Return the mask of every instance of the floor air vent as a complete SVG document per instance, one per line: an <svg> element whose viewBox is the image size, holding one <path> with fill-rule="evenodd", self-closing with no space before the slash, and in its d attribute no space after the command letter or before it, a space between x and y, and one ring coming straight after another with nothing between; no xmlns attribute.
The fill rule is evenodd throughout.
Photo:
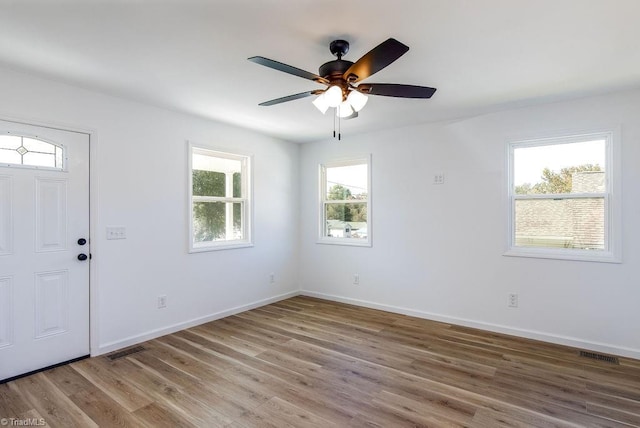
<svg viewBox="0 0 640 428"><path fill-rule="evenodd" d="M619 361L617 357L601 354L592 352L584 351L580 351L580 356L583 357L615 364L619 364Z"/></svg>
<svg viewBox="0 0 640 428"><path fill-rule="evenodd" d="M115 360L125 357L132 354L140 352L145 350L146 349L142 346L136 346L130 348L107 355L107 358L112 361Z"/></svg>

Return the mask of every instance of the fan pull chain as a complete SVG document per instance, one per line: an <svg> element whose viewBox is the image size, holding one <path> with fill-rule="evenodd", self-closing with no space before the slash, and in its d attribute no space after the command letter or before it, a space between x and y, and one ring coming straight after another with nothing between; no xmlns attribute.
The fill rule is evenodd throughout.
<svg viewBox="0 0 640 428"><path fill-rule="evenodd" d="M336 138L336 115L333 115L333 138Z"/></svg>
<svg viewBox="0 0 640 428"><path fill-rule="evenodd" d="M336 107L336 114L333 115L334 126L333 137L334 138L336 138L336 116L338 117L337 122L338 120L338 132L337 137L340 142L341 138L341 120L339 112L340 112L340 106Z"/></svg>
<svg viewBox="0 0 640 428"><path fill-rule="evenodd" d="M338 139L340 142L341 138L341 118L342 117L338 116Z"/></svg>

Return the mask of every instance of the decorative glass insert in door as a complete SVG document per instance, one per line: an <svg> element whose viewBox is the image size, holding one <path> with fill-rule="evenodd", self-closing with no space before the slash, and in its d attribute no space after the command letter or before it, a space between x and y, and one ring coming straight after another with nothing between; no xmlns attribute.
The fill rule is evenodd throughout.
<svg viewBox="0 0 640 428"><path fill-rule="evenodd" d="M63 170L64 151L63 147L54 144L34 137L15 135L6 132L4 135L0 135L0 165L10 166L39 167L58 169Z"/></svg>

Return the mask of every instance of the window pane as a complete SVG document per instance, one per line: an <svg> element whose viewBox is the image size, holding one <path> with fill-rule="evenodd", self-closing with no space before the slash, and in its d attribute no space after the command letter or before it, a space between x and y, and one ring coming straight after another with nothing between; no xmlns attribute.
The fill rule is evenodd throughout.
<svg viewBox="0 0 640 428"><path fill-rule="evenodd" d="M225 174L219 172L199 170L193 170L193 195L198 196L206 196L225 197Z"/></svg>
<svg viewBox="0 0 640 428"><path fill-rule="evenodd" d="M515 200L515 245L525 247L537 247L605 250L604 227L604 217L605 213L604 198L581 198L579 199L549 199Z"/></svg>
<svg viewBox="0 0 640 428"><path fill-rule="evenodd" d="M241 173L238 172L233 174L233 197L237 198L241 198L242 196L242 186Z"/></svg>
<svg viewBox="0 0 640 428"><path fill-rule="evenodd" d="M244 235L243 229L242 225L243 225L243 203L232 203L233 215L233 239L243 239Z"/></svg>
<svg viewBox="0 0 640 428"><path fill-rule="evenodd" d="M230 159L197 153L197 149L193 154L193 194L199 196L232 197L242 197L241 179L242 163L240 160Z"/></svg>
<svg viewBox="0 0 640 428"><path fill-rule="evenodd" d="M326 189L327 193L326 198L330 200L348 200L353 199L366 200L368 191L367 186L367 164L354 165L339 167L330 167L326 168Z"/></svg>
<svg viewBox="0 0 640 428"><path fill-rule="evenodd" d="M20 154L16 150L10 149L11 150L5 149L0 149L0 163L11 164L16 164L20 165L22 162L22 158Z"/></svg>
<svg viewBox="0 0 640 428"><path fill-rule="evenodd" d="M23 140L23 145L27 150L31 152L33 151L43 153L49 153L51 154L55 153L56 146L50 143L39 140L24 137Z"/></svg>
<svg viewBox="0 0 640 428"><path fill-rule="evenodd" d="M55 162L56 162L55 154L46 154L34 152L28 152L23 155L23 165L48 167L55 168L56 166Z"/></svg>
<svg viewBox="0 0 640 428"><path fill-rule="evenodd" d="M216 241L226 239L225 203L221 202L195 202L193 205L193 214L194 242Z"/></svg>
<svg viewBox="0 0 640 428"><path fill-rule="evenodd" d="M520 147L514 149L514 190L516 194L551 194L601 192L606 192L605 171L605 140L596 140L576 143L545 145L530 147Z"/></svg>
<svg viewBox="0 0 640 428"><path fill-rule="evenodd" d="M18 136L8 135L0 135L0 149L12 149L14 150L21 146L21 142L22 138Z"/></svg>
<svg viewBox="0 0 640 428"><path fill-rule="evenodd" d="M243 203L217 202L196 202L193 204L194 220L194 242L201 242L227 240L236 240L243 239L244 235L243 224ZM230 214L232 220L227 231L227 215Z"/></svg>
<svg viewBox="0 0 640 428"><path fill-rule="evenodd" d="M56 146L55 155L55 159L56 167L61 168L63 168L63 151L61 147Z"/></svg>
<svg viewBox="0 0 640 428"><path fill-rule="evenodd" d="M367 203L332 203L330 204L325 204L325 212L326 226L325 233L326 237L345 238L367 239Z"/></svg>

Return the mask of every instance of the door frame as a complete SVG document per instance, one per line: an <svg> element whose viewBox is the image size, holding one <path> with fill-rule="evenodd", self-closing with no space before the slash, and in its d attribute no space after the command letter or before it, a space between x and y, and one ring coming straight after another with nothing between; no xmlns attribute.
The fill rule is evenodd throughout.
<svg viewBox="0 0 640 428"><path fill-rule="evenodd" d="M99 318L98 285L97 266L99 258L97 236L98 178L96 171L97 159L98 135L97 130L72 124L53 122L39 118L15 117L0 114L0 120L25 125L35 126L71 132L86 134L89 139L89 238L91 259L89 265L89 350L92 357L99 354L98 322Z"/></svg>

